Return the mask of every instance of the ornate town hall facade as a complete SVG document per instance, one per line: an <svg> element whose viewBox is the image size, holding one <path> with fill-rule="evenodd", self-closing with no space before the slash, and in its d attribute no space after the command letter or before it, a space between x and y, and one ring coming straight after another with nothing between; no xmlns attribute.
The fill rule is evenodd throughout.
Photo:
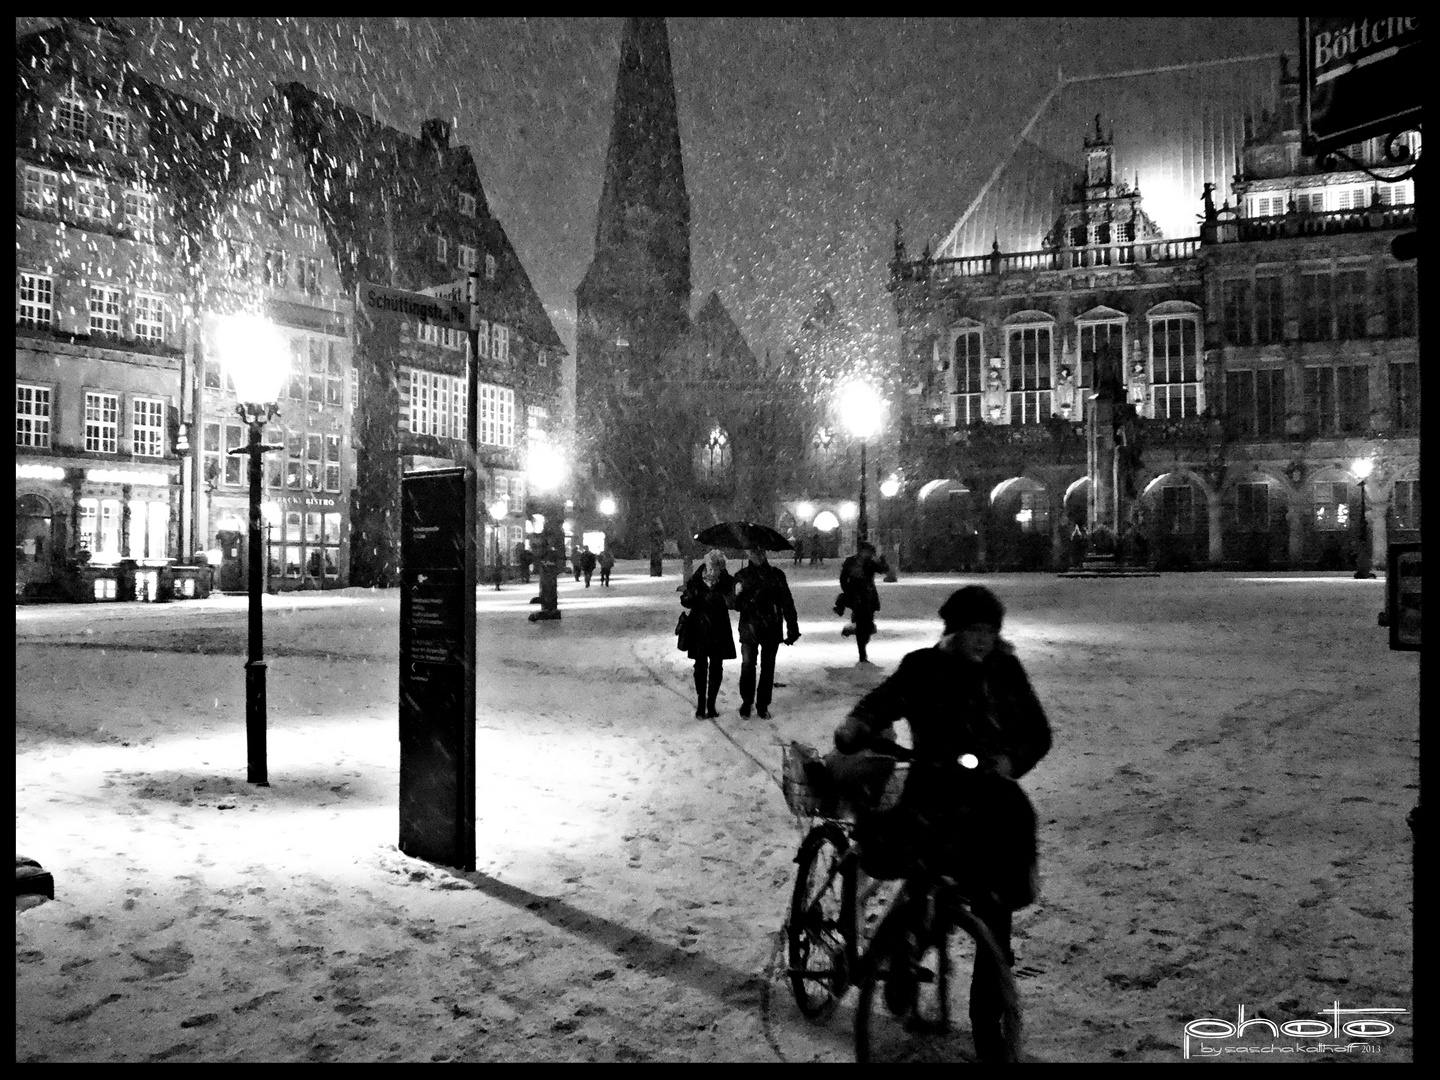
<svg viewBox="0 0 1440 1080"><path fill-rule="evenodd" d="M901 433L908 504L905 562L914 568L1059 568L1074 561L1097 526L1128 543L1128 553L1164 568L1223 566L1346 567L1365 543L1382 566L1386 543L1420 538L1418 321L1415 266L1392 256L1391 241L1415 225L1413 180L1383 157L1379 139L1347 151L1360 167L1322 166L1299 153L1298 84L1274 58L1062 84L1044 101L1028 134L937 249L914 259L897 236L891 273L910 408ZM1094 403L1107 378L1116 389L1112 468L1095 470ZM1352 464L1369 459L1375 470L1363 484Z"/></svg>

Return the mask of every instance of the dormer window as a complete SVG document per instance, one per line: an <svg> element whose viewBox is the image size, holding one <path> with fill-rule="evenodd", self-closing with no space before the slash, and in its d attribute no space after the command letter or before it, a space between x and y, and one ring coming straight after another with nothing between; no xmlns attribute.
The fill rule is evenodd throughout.
<svg viewBox="0 0 1440 1080"><path fill-rule="evenodd" d="M438 235L435 239L435 256L438 262L444 264L448 262L448 242L446 237Z"/></svg>
<svg viewBox="0 0 1440 1080"><path fill-rule="evenodd" d="M458 208L460 213L466 217L476 217L477 203L476 197L472 194L461 192L458 197Z"/></svg>
<svg viewBox="0 0 1440 1080"><path fill-rule="evenodd" d="M485 276L487 280L494 280L496 272L496 261L493 255L487 253L485 257Z"/></svg>

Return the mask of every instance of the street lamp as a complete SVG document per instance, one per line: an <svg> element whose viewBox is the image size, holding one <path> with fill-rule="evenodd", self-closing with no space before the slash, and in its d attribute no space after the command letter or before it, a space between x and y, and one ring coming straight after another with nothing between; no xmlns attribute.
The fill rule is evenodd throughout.
<svg viewBox="0 0 1440 1080"><path fill-rule="evenodd" d="M1373 458L1367 457L1356 459L1352 464L1352 473L1357 477L1360 487L1359 527L1360 547L1357 556L1357 568L1353 576L1357 579L1373 579L1375 575L1372 568L1372 556L1368 528L1366 508L1366 482L1374 468Z"/></svg>
<svg viewBox="0 0 1440 1080"><path fill-rule="evenodd" d="M898 546L892 537L895 530L893 503L889 503L891 509L887 510L882 509L882 518L889 526L881 530L888 549L894 549L886 551L884 582L896 582L899 557ZM879 485L880 494L887 502L894 499L901 489L901 481L893 474ZM894 558L889 557L893 552Z"/></svg>
<svg viewBox="0 0 1440 1080"><path fill-rule="evenodd" d="M529 621L558 620L561 616L558 606L557 584L559 560L563 559L564 539L563 524L565 505L559 491L567 472L565 462L558 450L547 442L537 440L530 443L527 456L527 476L538 510L539 528L535 555L540 587L538 601L541 610L530 613Z"/></svg>
<svg viewBox="0 0 1440 1080"><path fill-rule="evenodd" d="M493 579L495 591L501 591L501 555L500 536L502 527L501 523L509 514L508 498L501 498L494 501L489 508L489 513L493 523L492 527L495 539L494 549Z"/></svg>
<svg viewBox="0 0 1440 1080"><path fill-rule="evenodd" d="M857 529L857 543L868 540L868 522L866 508L866 458L867 440L878 431L884 406L873 387L864 382L851 382L842 390L839 404L842 421L853 436L861 440L859 506Z"/></svg>
<svg viewBox="0 0 1440 1080"><path fill-rule="evenodd" d="M215 338L222 365L235 387L238 399L236 411L248 429L248 444L230 452L249 457L248 600L248 643L246 673L247 782L268 787L266 736L266 665L263 659L263 633L262 596L264 588L261 493L263 453L283 447L261 442L263 427L278 414L278 397L289 367L287 341L277 328L256 314L238 314L221 317Z"/></svg>

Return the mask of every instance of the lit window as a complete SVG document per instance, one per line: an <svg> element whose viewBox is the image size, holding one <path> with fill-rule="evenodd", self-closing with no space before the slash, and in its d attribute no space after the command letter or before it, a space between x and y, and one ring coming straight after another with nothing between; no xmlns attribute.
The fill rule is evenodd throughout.
<svg viewBox="0 0 1440 1080"><path fill-rule="evenodd" d="M158 296L137 293L135 300L134 336L136 340L144 341L163 342L165 338L165 321L166 309L164 299Z"/></svg>
<svg viewBox="0 0 1440 1080"><path fill-rule="evenodd" d="M1010 424L1040 424L1048 420L1051 414L1051 347L1052 329L1049 325L1016 327L1009 330L1010 386L1009 390Z"/></svg>
<svg viewBox="0 0 1440 1080"><path fill-rule="evenodd" d="M1150 325L1151 353L1151 375L1154 386L1153 404L1155 417L1173 419L1198 415L1199 393L1198 321L1190 316L1151 319Z"/></svg>
<svg viewBox="0 0 1440 1080"><path fill-rule="evenodd" d="M952 384L946 389L954 395L954 415L951 423L959 425L975 424L981 420L981 396L984 367L981 331L977 328L959 332L953 342Z"/></svg>
<svg viewBox="0 0 1440 1080"><path fill-rule="evenodd" d="M132 453L137 456L152 457L163 457L165 442L165 408L163 400L150 398L135 398L132 402L132 420L131 437Z"/></svg>
<svg viewBox="0 0 1440 1080"><path fill-rule="evenodd" d="M17 320L21 325L46 329L52 325L53 311L53 281L50 276L21 271L18 276L19 282L17 312Z"/></svg>
<svg viewBox="0 0 1440 1080"><path fill-rule="evenodd" d="M326 393L325 404L332 406L343 406L343 391L344 371L340 358L338 343L332 340L325 343L326 351Z"/></svg>
<svg viewBox="0 0 1440 1080"><path fill-rule="evenodd" d="M472 194L461 192L458 198L458 205L459 211L462 215L470 217L476 217L477 203L476 197Z"/></svg>
<svg viewBox="0 0 1440 1080"><path fill-rule="evenodd" d="M118 425L119 399L117 395L94 392L86 392L84 396L84 447L87 452L114 453L118 452Z"/></svg>
<svg viewBox="0 0 1440 1080"><path fill-rule="evenodd" d="M89 327L91 334L113 337L117 337L121 334L120 291L109 287L91 285L89 289Z"/></svg>
<svg viewBox="0 0 1440 1080"><path fill-rule="evenodd" d="M513 389L482 383L479 387L479 443L511 448L515 445L515 401Z"/></svg>
<svg viewBox="0 0 1440 1080"><path fill-rule="evenodd" d="M1314 527L1321 531L1335 531L1348 529L1349 523L1349 482L1317 482L1312 485L1312 508Z"/></svg>
<svg viewBox="0 0 1440 1080"><path fill-rule="evenodd" d="M415 434L457 439L465 439L465 381L463 377L455 377L417 369L401 368L401 379L403 402L401 421L403 429Z"/></svg>
<svg viewBox="0 0 1440 1080"><path fill-rule="evenodd" d="M15 446L20 447L48 448L51 444L51 391L50 387L16 383L16 419Z"/></svg>
<svg viewBox="0 0 1440 1080"><path fill-rule="evenodd" d="M26 165L24 176L24 207L27 211L42 212L53 212L58 204L59 178L58 173Z"/></svg>
<svg viewBox="0 0 1440 1080"><path fill-rule="evenodd" d="M79 531L77 539L79 546L82 550L93 551L97 550L98 500L91 498L82 498L80 502Z"/></svg>
<svg viewBox="0 0 1440 1080"><path fill-rule="evenodd" d="M341 464L340 459L340 436L332 434L325 436L325 490L337 493L340 489Z"/></svg>
<svg viewBox="0 0 1440 1080"><path fill-rule="evenodd" d="M472 246L462 244L458 246L458 262L460 267L472 271L476 270L478 263L478 252L476 248Z"/></svg>

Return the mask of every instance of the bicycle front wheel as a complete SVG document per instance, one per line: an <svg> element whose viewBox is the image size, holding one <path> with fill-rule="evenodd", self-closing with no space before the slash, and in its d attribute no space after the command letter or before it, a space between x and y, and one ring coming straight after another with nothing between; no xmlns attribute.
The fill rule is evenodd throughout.
<svg viewBox="0 0 1440 1080"><path fill-rule="evenodd" d="M1019 1001L1012 974L989 928L965 908L952 913L949 927L944 919L933 920L934 926L924 926L916 906L895 907L877 933L861 984L855 1020L856 1057L859 1062L912 1062L1017 1061L1022 1034ZM983 974L979 980L972 980L977 962ZM962 1026L968 1014L970 1031Z"/></svg>
<svg viewBox="0 0 1440 1080"><path fill-rule="evenodd" d="M808 1019L828 1015L849 984L846 968L847 935L854 932L844 924L853 917L854 871L842 864L849 842L839 827L822 823L811 830L802 843L797 858L797 874L787 926L788 971L797 1006Z"/></svg>

